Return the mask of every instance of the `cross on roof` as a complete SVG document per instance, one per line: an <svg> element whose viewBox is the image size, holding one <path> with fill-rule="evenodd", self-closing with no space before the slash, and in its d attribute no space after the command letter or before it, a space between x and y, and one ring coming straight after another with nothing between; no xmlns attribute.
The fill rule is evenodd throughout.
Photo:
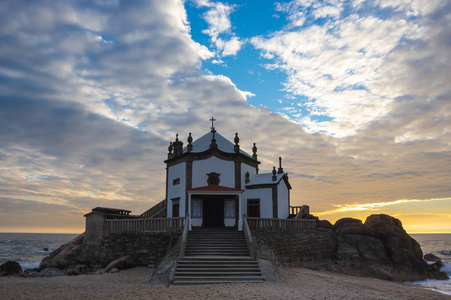
<svg viewBox="0 0 451 300"><path fill-rule="evenodd" d="M212 123L211 130L214 131L215 130L214 125L214 121L216 121L216 119L214 119L213 115L211 119L209 119Z"/></svg>

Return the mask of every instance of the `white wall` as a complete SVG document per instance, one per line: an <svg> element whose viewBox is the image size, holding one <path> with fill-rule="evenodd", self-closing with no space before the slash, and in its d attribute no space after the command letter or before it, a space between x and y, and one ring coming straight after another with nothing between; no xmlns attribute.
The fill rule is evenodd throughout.
<svg viewBox="0 0 451 300"><path fill-rule="evenodd" d="M246 164L242 163L241 166L241 189L245 190L245 175L249 170L250 177L251 177L257 173L256 170L257 169Z"/></svg>
<svg viewBox="0 0 451 300"><path fill-rule="evenodd" d="M235 172L234 167L234 161L223 161L218 158L214 157L209 158L204 160L198 161L193 161L193 173L192 188L202 187L208 185L207 180L208 176L207 175L208 173L215 172L220 174L220 184L218 185L235 188L235 180L234 176Z"/></svg>
<svg viewBox="0 0 451 300"><path fill-rule="evenodd" d="M278 218L282 219L286 219L287 218L289 214L289 210L288 205L289 205L288 201L289 195L289 190L283 179L279 184L278 187L278 214Z"/></svg>
<svg viewBox="0 0 451 300"><path fill-rule="evenodd" d="M171 199L180 198L180 211L179 209L180 216L185 216L185 198L186 176L186 164L183 162L168 168L168 191L167 195L168 199L167 204L167 217L172 217L172 203ZM173 180L180 177L180 183L176 185L173 185Z"/></svg>
<svg viewBox="0 0 451 300"><path fill-rule="evenodd" d="M242 201L242 214L247 214L247 204L247 199L260 199L260 216L263 218L273 218L272 203L272 188L264 188L262 189L253 189L247 190L243 193L243 197L246 201Z"/></svg>

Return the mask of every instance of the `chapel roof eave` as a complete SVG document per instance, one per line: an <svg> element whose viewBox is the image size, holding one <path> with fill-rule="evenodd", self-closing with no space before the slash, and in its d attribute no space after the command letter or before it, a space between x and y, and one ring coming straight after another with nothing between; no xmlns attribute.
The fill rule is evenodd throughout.
<svg viewBox="0 0 451 300"><path fill-rule="evenodd" d="M188 194L215 194L215 195L219 194L238 195L242 194L245 190L234 188L217 185L207 185L209 186L204 186L195 188L191 188L186 190Z"/></svg>
<svg viewBox="0 0 451 300"><path fill-rule="evenodd" d="M177 163L186 161L192 158L195 160L199 160L206 159L213 156L220 158L228 158L228 160L235 160L232 158L241 158L242 160L255 165L259 165L261 162L245 154L241 153L236 153L225 152L217 148L211 147L205 151L201 152L186 152L177 156L168 159L164 161L166 164L170 164L172 165Z"/></svg>
<svg viewBox="0 0 451 300"><path fill-rule="evenodd" d="M281 174L277 174L277 180L273 181L272 178L272 173L262 173L254 175L251 179L250 183L245 184L245 187L250 189L254 188L261 188L266 186L268 187L272 186L277 185L283 180L285 183L288 189L292 190L291 184L290 184L287 176L286 173ZM255 180L255 177L263 178L263 180Z"/></svg>

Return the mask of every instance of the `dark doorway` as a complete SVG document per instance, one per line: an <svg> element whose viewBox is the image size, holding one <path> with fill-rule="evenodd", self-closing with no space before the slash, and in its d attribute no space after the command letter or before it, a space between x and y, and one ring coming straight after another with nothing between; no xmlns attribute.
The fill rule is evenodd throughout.
<svg viewBox="0 0 451 300"><path fill-rule="evenodd" d="M212 197L208 197L203 199L203 227L208 228L220 228L224 227L224 202L223 198Z"/></svg>

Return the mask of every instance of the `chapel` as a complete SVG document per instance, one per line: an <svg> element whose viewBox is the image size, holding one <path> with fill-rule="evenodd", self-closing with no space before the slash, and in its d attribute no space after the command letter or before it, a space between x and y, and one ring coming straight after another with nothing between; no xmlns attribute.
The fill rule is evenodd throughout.
<svg viewBox="0 0 451 300"><path fill-rule="evenodd" d="M254 142L251 155L242 150L240 144L240 139L237 132L232 143L215 130L213 116L210 120L212 124L210 131L194 141L190 132L185 148L177 133L175 140L169 144L166 162L166 213L168 218L189 216L189 230L200 228L226 228L242 230L243 224L243 213L249 217L287 219L290 213L290 194L291 186L287 175L282 168L282 158L279 156L279 166L277 171L275 165L270 173L259 173L260 162L257 158L257 147Z"/></svg>

